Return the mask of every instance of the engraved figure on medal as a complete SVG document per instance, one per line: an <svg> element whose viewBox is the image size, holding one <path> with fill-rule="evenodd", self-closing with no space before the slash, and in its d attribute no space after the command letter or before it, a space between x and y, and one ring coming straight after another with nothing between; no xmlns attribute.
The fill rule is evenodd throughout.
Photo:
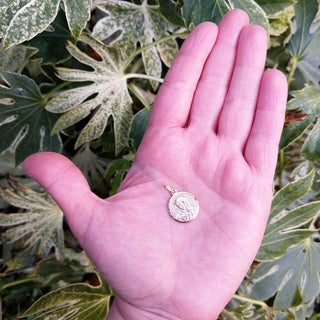
<svg viewBox="0 0 320 320"><path fill-rule="evenodd" d="M194 195L188 192L182 191L183 192L178 192L174 189L168 186L164 186L172 195L169 201L168 206L170 215L176 220L180 222L187 222L192 220L196 218L199 212L199 205L198 201Z"/></svg>

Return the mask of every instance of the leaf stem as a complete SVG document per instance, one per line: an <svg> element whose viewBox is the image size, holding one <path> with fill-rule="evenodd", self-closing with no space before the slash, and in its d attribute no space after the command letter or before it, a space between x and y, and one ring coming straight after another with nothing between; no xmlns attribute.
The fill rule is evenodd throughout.
<svg viewBox="0 0 320 320"><path fill-rule="evenodd" d="M147 100L143 95L139 89L135 84L127 84L128 88L136 97L143 105L144 107L150 111L151 109L150 104Z"/></svg>
<svg viewBox="0 0 320 320"><path fill-rule="evenodd" d="M279 171L279 187L282 188L283 186L282 178L283 174L284 166L284 151L283 149L279 151L279 167L278 165ZM287 79L288 89L290 88L290 84L292 80L294 72L295 72L298 60L297 57L293 57L291 66Z"/></svg>
<svg viewBox="0 0 320 320"><path fill-rule="evenodd" d="M296 69L297 64L298 60L295 56L292 60L292 64L289 72L287 80L288 86L289 89L290 85L290 84L292 80L292 77Z"/></svg>
<svg viewBox="0 0 320 320"><path fill-rule="evenodd" d="M270 307L264 302L259 300L255 300L250 298L241 296L237 294L234 294L233 298L234 298L241 301L246 302L248 302L255 305L258 305L265 309L269 309Z"/></svg>
<svg viewBox="0 0 320 320"><path fill-rule="evenodd" d="M43 102L46 104L50 97L55 93L59 91L63 88L69 85L70 84L72 83L68 81L64 82L62 82L62 83L56 86L50 91L47 93L43 99Z"/></svg>
<svg viewBox="0 0 320 320"><path fill-rule="evenodd" d="M264 310L274 312L288 312L288 308L277 308L271 307L264 302L262 301L253 299L246 297L241 296L237 294L236 294L232 297L234 298L241 301L251 303L251 304L261 306Z"/></svg>
<svg viewBox="0 0 320 320"><path fill-rule="evenodd" d="M163 83L163 79L161 78L159 78L151 76L144 74L134 73L131 73L124 75L125 79L136 78L151 80L156 81L162 83Z"/></svg>
<svg viewBox="0 0 320 320"><path fill-rule="evenodd" d="M279 152L279 188L281 189L283 187L282 176L284 168L284 151L282 148Z"/></svg>
<svg viewBox="0 0 320 320"><path fill-rule="evenodd" d="M126 70L134 59L137 56L143 52L157 45L162 42L179 37L183 37L187 36L190 32L189 31L185 31L180 33L172 34L168 36L162 38L147 45L138 49L131 54L128 59L124 67L124 70Z"/></svg>

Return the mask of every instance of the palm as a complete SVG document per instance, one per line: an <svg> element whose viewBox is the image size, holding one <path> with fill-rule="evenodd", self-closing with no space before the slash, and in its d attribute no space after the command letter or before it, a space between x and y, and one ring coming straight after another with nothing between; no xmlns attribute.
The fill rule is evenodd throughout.
<svg viewBox="0 0 320 320"><path fill-rule="evenodd" d="M55 198L66 214L70 225L77 238L116 293L117 308L125 319L143 318L145 313L155 319L159 317L174 319L207 319L218 315L241 281L257 251L263 232L271 200L271 188L286 96L286 83L282 75L274 71L263 74L266 45L265 34L257 27L245 27L248 23L246 14L238 10L226 15L219 27L219 36L212 50L217 31L213 24L204 24L195 30L185 43L179 56L170 70L157 98L147 132L138 151L133 165L116 195L106 200L99 199L90 192L82 176L67 160L53 154L39 154L27 160L24 167L27 173L42 183ZM200 214L193 222L179 223L169 216L167 204L171 195L164 187L165 185L195 194L200 204ZM253 42L256 50L250 50ZM64 191L68 187L68 196Z"/></svg>

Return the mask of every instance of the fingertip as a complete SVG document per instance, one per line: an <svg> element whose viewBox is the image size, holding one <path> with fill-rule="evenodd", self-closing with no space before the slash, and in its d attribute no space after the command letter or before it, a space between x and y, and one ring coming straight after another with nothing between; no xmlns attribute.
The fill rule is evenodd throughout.
<svg viewBox="0 0 320 320"><path fill-rule="evenodd" d="M238 23L243 23L243 25L248 25L250 19L248 15L244 10L238 9L237 8L229 11L225 14L222 20L222 23L227 17L228 19L230 18L237 22Z"/></svg>
<svg viewBox="0 0 320 320"><path fill-rule="evenodd" d="M286 105L287 100L288 90L287 80L285 76L281 71L274 69L269 69L264 72L262 79L260 91L262 96L261 101L262 105L262 109L264 105L271 104L282 106L284 110Z"/></svg>

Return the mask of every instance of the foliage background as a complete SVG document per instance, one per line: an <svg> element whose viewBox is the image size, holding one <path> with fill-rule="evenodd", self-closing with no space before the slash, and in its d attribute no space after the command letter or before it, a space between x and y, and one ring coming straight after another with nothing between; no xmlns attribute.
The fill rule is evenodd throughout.
<svg viewBox="0 0 320 320"><path fill-rule="evenodd" d="M278 68L287 75L289 91L286 120L280 144L278 166L275 178L275 193L269 220L262 244L255 261L237 292L220 316L221 319L320 319L320 250L319 239L320 145L320 17L318 0L135 0L129 1L73 0L0 0L0 197L0 230L1 234L0 289L2 316L6 319L83 319L105 319L113 298L112 289L105 283L71 234L61 211L52 199L34 182L25 177L20 164L29 155L38 151L53 151L65 154L83 171L93 191L100 196L106 197L115 193L131 164L147 125L154 98L159 86L184 39L194 26L204 21L219 22L224 14L232 8L241 8L249 14L251 23L261 24L269 33L269 45L266 68Z"/></svg>

